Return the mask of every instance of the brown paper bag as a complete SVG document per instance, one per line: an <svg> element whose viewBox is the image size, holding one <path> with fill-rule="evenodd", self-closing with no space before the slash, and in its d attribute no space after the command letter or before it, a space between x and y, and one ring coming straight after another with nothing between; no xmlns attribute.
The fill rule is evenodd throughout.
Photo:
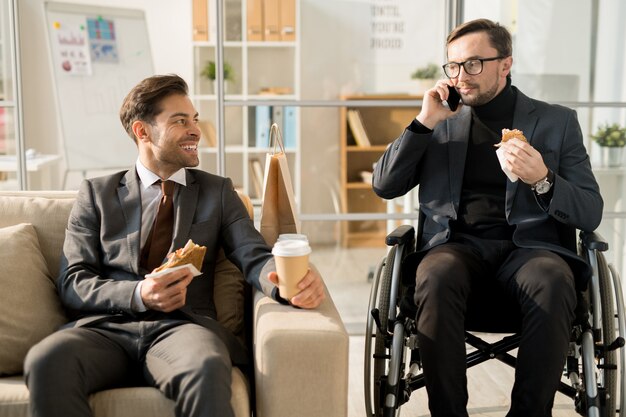
<svg viewBox="0 0 626 417"><path fill-rule="evenodd" d="M266 157L263 187L262 205L260 223L260 230L268 246L273 246L280 233L299 233L299 223L297 219L297 212L293 188L287 159L282 141L282 136L278 127L275 122L270 129L270 148L273 147ZM280 148L277 153L277 147Z"/></svg>

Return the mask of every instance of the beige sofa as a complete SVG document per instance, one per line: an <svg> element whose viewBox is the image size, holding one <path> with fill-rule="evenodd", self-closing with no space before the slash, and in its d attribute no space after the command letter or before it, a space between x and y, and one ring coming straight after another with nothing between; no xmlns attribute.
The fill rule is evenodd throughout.
<svg viewBox="0 0 626 417"><path fill-rule="evenodd" d="M243 289L240 274L225 260L216 283L215 295L219 320L244 339L253 339L249 344L254 360L254 382L248 380L238 368L233 369L232 402L237 417L250 416L253 411L256 417L318 417L347 416L348 356L348 336L330 296L317 310L300 310L279 304L259 293L254 294L249 319L244 323ZM65 321L53 282L57 272L67 219L75 196L75 192L0 192L0 316L0 417L28 416L28 392L21 375L23 358L29 347L48 334ZM107 390L93 394L90 400L96 417L127 417L174 416L173 403L154 388L134 387ZM254 330L247 338L244 328ZM250 210L249 200L243 198Z"/></svg>

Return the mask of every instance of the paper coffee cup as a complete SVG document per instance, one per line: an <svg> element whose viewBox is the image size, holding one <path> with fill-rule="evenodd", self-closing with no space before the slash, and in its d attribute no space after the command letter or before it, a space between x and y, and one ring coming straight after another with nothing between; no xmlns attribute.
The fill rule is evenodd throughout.
<svg viewBox="0 0 626 417"><path fill-rule="evenodd" d="M309 264L308 261L311 249L307 241L299 239L285 239L277 241L272 250L274 256L279 283L279 292L282 298L290 299L299 292L298 284L307 273Z"/></svg>

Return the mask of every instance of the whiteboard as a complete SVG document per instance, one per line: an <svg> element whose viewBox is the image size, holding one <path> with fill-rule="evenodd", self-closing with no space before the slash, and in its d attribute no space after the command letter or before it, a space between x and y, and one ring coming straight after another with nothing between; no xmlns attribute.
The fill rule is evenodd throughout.
<svg viewBox="0 0 626 417"><path fill-rule="evenodd" d="M123 99L138 82L153 74L153 66L144 11L139 10L49 2L45 2L47 32L59 121L68 172L127 168L133 164L137 157L137 147L123 128L119 119L119 112Z"/></svg>

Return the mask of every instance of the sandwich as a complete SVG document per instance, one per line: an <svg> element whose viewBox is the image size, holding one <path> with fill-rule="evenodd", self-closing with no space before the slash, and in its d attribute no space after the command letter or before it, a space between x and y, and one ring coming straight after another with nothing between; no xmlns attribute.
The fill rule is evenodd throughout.
<svg viewBox="0 0 626 417"><path fill-rule="evenodd" d="M168 260L163 264L157 268L156 268L154 272L158 272L165 269L188 264L192 264L198 271L201 271L203 260L206 253L206 247L195 244L190 238L185 246L168 255Z"/></svg>
<svg viewBox="0 0 626 417"><path fill-rule="evenodd" d="M504 128L506 129L502 129L502 133L501 142L495 145L497 147L501 146L501 144L511 139L516 138L517 138L525 142L528 142L522 131L521 131L517 129L508 129Z"/></svg>

